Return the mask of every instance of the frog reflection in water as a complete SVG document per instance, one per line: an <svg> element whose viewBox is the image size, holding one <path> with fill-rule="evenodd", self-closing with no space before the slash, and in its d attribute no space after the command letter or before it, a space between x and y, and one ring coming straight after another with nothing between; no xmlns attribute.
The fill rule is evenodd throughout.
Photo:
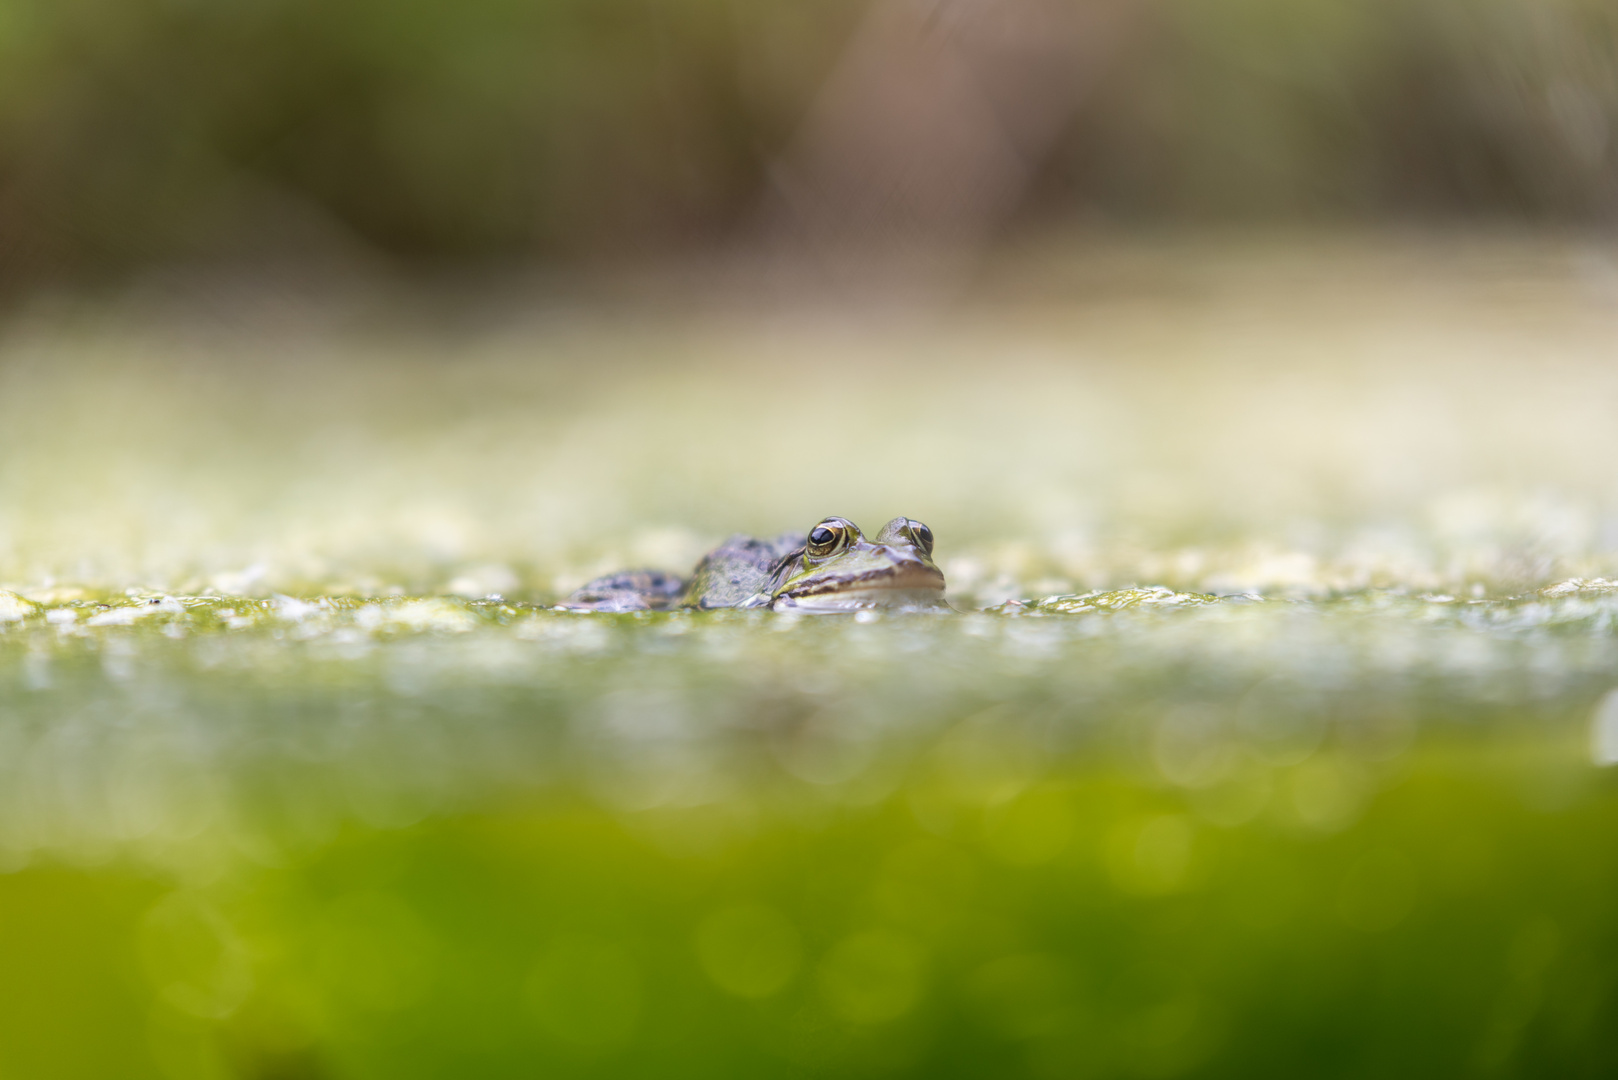
<svg viewBox="0 0 1618 1080"><path fill-rule="evenodd" d="M905 517L894 518L872 539L866 539L852 521L828 516L805 535L791 532L772 541L737 535L703 558L688 581L656 571L633 571L602 577L582 587L559 605L563 610L617 612L649 610L769 607L777 611L846 612L875 608L946 611L943 574L932 561L933 534L926 525Z"/></svg>

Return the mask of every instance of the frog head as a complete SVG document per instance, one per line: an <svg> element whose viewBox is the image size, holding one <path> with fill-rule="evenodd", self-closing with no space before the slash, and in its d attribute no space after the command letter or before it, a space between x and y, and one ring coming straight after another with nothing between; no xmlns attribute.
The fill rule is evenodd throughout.
<svg viewBox="0 0 1618 1080"><path fill-rule="evenodd" d="M944 602L945 578L932 560L934 541L931 530L920 522L902 516L889 521L875 537L868 540L854 523L839 517L828 517L810 529L802 545L784 556L773 573L768 595L755 598L756 607L767 603L777 611L842 612L873 608L948 609Z"/></svg>

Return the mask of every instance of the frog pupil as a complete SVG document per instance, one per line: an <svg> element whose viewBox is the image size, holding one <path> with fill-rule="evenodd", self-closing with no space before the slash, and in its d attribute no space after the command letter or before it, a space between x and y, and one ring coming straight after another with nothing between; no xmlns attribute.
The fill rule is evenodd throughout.
<svg viewBox="0 0 1618 1080"><path fill-rule="evenodd" d="M809 537L810 543L817 547L823 547L832 544L836 537L831 530L823 526L819 526L812 531Z"/></svg>
<svg viewBox="0 0 1618 1080"><path fill-rule="evenodd" d="M929 555L933 547L933 537L929 528L920 522L911 522L911 529L912 537Z"/></svg>

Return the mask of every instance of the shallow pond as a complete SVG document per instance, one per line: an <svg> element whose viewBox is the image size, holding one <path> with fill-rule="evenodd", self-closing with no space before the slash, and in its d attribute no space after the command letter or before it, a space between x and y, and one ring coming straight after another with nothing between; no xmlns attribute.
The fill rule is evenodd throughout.
<svg viewBox="0 0 1618 1080"><path fill-rule="evenodd" d="M1234 250L1194 246L1019 255L949 311L747 313L668 306L480 314L476 332L385 306L269 312L46 309L16 318L0 348L0 1074L27 1076L303 1077L721 1075L1103 1076L1611 1075L1618 1051L1618 513L1614 265L1603 251L1548 240L1382 241ZM548 606L591 574L629 564L683 569L732 528L771 533L830 511L874 522L905 512L933 526L955 614L803 617L759 611L580 616Z"/></svg>

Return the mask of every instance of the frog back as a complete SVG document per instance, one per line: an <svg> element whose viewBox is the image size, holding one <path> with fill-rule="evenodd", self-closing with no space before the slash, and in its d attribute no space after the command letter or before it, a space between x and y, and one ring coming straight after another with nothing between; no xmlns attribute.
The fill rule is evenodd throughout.
<svg viewBox="0 0 1618 1080"><path fill-rule="evenodd" d="M768 597L780 560L802 542L797 533L788 533L772 540L740 535L732 536L699 563L678 602L678 606L705 609L738 607L759 595Z"/></svg>

